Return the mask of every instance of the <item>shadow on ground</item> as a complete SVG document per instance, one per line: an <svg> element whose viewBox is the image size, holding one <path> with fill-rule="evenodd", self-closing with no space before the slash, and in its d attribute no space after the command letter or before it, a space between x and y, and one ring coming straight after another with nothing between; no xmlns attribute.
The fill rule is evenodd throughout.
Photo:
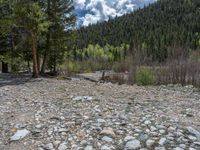
<svg viewBox="0 0 200 150"><path fill-rule="evenodd" d="M31 74L23 74L25 73L21 74L16 74L4 73L0 73L0 87L11 85L12 87L12 85L16 85L25 84L27 82L34 82L34 80L30 80L33 78L31 78Z"/></svg>

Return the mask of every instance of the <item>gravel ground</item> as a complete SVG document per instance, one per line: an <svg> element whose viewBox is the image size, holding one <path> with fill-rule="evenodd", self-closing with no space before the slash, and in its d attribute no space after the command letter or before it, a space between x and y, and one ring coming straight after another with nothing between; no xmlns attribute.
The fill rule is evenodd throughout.
<svg viewBox="0 0 200 150"><path fill-rule="evenodd" d="M147 87L139 86L120 85L108 83L96 83L84 80L61 80L44 78L32 79L28 76L20 76L12 78L10 75L0 75L0 150L138 150L168 150L172 149L179 150L200 150L200 92L191 86L182 87L177 85L159 86L151 86Z"/></svg>

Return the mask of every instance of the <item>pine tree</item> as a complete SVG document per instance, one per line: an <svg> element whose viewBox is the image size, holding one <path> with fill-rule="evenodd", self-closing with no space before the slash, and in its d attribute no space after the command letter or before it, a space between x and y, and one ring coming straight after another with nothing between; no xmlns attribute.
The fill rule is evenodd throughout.
<svg viewBox="0 0 200 150"><path fill-rule="evenodd" d="M48 65L52 71L56 72L56 65L62 61L64 54L67 48L67 43L68 37L67 33L68 30L73 28L75 24L75 17L73 14L74 7L73 6L73 1L71 0L47 0L47 12L48 16L47 18L51 23L51 24L48 31L46 35L46 48L44 52L43 61L41 72L44 73L46 68L47 63Z"/></svg>
<svg viewBox="0 0 200 150"><path fill-rule="evenodd" d="M38 64L37 57L37 48L38 38L40 34L48 29L49 22L48 24L48 22L43 19L45 19L45 15L42 11L38 3L28 0L20 0L15 3L14 2L13 19L15 24L18 28L23 30L28 33L32 43L31 45L32 49L32 53L33 69L33 77L36 78L39 76Z"/></svg>
<svg viewBox="0 0 200 150"><path fill-rule="evenodd" d="M9 3L9 1L5 0L0 0L0 15L1 13L0 18L0 61L2 64L2 71L3 73L7 73L8 71L8 64L6 60L10 45L9 47L9 41L7 40L8 38L8 33L11 27L12 22L11 17L11 9Z"/></svg>

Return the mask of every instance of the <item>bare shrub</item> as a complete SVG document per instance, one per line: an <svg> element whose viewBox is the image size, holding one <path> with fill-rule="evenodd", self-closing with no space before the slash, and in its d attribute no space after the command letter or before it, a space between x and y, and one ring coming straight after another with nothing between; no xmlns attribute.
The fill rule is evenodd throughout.
<svg viewBox="0 0 200 150"><path fill-rule="evenodd" d="M154 68L154 72L156 73L156 80L157 84L180 84L184 85L191 84L196 86L200 86L200 75L199 77L200 69L200 63L197 61L192 59L190 56L188 51L182 48L171 48L168 53L168 57L166 62L164 65L157 67L157 69Z"/></svg>
<svg viewBox="0 0 200 150"><path fill-rule="evenodd" d="M119 74L114 74L111 76L111 80L113 83L117 83L121 85L122 84L126 83L126 81L125 77L123 73L117 73Z"/></svg>
<svg viewBox="0 0 200 150"><path fill-rule="evenodd" d="M136 83L136 75L137 69L141 66L146 64L149 60L148 56L147 58L147 53L145 49L140 46L137 46L137 40L136 43L133 42L129 50L128 62L129 68L129 84L133 84Z"/></svg>
<svg viewBox="0 0 200 150"><path fill-rule="evenodd" d="M105 82L117 83L121 85L122 84L123 84L127 83L128 79L128 74L126 73L115 73L105 74L103 73L101 80Z"/></svg>
<svg viewBox="0 0 200 150"><path fill-rule="evenodd" d="M115 62L112 67L113 71L118 72L118 73L121 72L125 72L129 70L129 63L128 59L126 59L124 60L119 62Z"/></svg>

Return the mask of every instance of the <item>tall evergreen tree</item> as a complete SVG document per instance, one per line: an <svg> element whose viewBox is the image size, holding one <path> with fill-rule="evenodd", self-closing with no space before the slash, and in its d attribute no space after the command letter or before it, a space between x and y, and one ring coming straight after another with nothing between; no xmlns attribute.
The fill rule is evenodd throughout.
<svg viewBox="0 0 200 150"><path fill-rule="evenodd" d="M75 17L73 13L74 8L72 0L47 0L47 12L48 16L47 18L51 23L51 24L48 31L46 35L46 47L44 53L42 66L41 71L43 74L45 71L47 63L51 69L55 72L57 63L61 62L64 55L64 53L67 47L67 36L68 30L73 28L75 24Z"/></svg>
<svg viewBox="0 0 200 150"><path fill-rule="evenodd" d="M0 0L0 15L1 13L0 18L0 61L2 64L2 71L3 73L7 73L8 71L8 64L6 60L10 45L9 47L9 44L8 35L11 28L12 21L11 16L11 9L9 3L9 1L7 0Z"/></svg>
<svg viewBox="0 0 200 150"><path fill-rule="evenodd" d="M31 39L32 44L31 45L32 52L33 70L33 77L37 78L39 74L37 58L37 48L38 38L41 33L42 32L47 30L48 28L48 24L50 24L46 21L45 20L45 15L39 5L39 4L33 1L27 0L20 0L15 3L14 2L13 19L15 24L18 28L23 30L28 34Z"/></svg>

